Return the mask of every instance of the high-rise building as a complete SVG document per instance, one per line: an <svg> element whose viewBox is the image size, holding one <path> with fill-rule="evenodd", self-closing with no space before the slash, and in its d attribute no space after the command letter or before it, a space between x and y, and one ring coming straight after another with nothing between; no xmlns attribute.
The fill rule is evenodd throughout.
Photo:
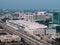
<svg viewBox="0 0 60 45"><path fill-rule="evenodd" d="M53 19L52 20L54 24L60 24L60 12L54 12L53 15Z"/></svg>

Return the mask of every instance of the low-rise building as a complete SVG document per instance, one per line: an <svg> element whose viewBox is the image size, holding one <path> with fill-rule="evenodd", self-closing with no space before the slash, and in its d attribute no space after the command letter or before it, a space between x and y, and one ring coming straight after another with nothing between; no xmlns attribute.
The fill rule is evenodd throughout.
<svg viewBox="0 0 60 45"><path fill-rule="evenodd" d="M21 44L20 41L21 43L21 38L19 36L15 35L1 35L0 38L0 45L4 44L2 45L9 45L7 44L12 45L20 45Z"/></svg>
<svg viewBox="0 0 60 45"><path fill-rule="evenodd" d="M1 35L0 38L1 42L6 42L17 41L21 41L21 38L19 36L15 35Z"/></svg>
<svg viewBox="0 0 60 45"><path fill-rule="evenodd" d="M51 34L56 34L56 29L47 28L46 30L46 34L53 35Z"/></svg>
<svg viewBox="0 0 60 45"><path fill-rule="evenodd" d="M46 31L46 35L50 35L51 40L52 39L56 39L56 29L51 29L47 28Z"/></svg>

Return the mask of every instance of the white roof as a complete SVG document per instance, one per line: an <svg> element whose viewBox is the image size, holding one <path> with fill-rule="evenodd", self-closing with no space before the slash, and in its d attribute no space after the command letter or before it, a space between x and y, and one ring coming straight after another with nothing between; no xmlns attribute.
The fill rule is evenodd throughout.
<svg viewBox="0 0 60 45"><path fill-rule="evenodd" d="M37 15L45 15L43 14L47 11L42 11L44 12L37 12Z"/></svg>
<svg viewBox="0 0 60 45"><path fill-rule="evenodd" d="M45 26L45 25L34 22L22 20L9 20L9 22L11 22L15 23L19 25L21 25L30 29L42 28L47 28L47 26Z"/></svg>

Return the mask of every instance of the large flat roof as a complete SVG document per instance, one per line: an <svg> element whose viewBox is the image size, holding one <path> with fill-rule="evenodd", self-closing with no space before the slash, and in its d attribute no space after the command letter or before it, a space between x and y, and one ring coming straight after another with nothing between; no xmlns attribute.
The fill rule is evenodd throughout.
<svg viewBox="0 0 60 45"><path fill-rule="evenodd" d="M22 20L9 20L9 22L12 22L16 24L24 26L29 28L30 29L42 28L47 28L47 26L45 26L45 25L34 22Z"/></svg>

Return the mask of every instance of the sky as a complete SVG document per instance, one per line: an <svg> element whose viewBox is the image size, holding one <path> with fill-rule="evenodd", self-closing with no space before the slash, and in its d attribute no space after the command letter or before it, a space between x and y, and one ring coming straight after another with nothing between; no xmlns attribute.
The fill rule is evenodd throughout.
<svg viewBox="0 0 60 45"><path fill-rule="evenodd" d="M0 0L0 8L5 9L60 9L60 0Z"/></svg>

